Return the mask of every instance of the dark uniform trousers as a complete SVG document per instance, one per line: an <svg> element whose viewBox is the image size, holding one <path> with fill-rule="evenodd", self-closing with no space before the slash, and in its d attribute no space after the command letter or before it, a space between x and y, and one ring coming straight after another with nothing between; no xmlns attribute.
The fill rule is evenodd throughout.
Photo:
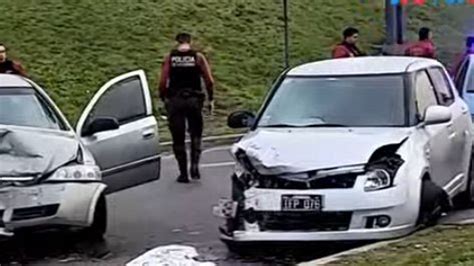
<svg viewBox="0 0 474 266"><path fill-rule="evenodd" d="M182 174L187 173L187 157L185 144L186 124L188 125L188 130L190 134L191 144L191 164L197 166L199 162L201 153L201 145L203 130L203 117L202 112L204 101L204 96L196 93L183 91L184 92L169 98L166 105L168 116L169 129L172 135L173 143L173 150L179 166L180 171Z"/></svg>

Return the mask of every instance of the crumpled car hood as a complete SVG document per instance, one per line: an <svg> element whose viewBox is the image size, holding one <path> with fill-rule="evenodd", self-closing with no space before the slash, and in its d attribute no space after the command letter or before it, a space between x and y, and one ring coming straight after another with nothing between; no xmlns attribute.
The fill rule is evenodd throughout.
<svg viewBox="0 0 474 266"><path fill-rule="evenodd" d="M411 130L404 128L348 129L336 129L260 129L247 135L238 143L233 146L232 151L234 155L240 148L244 151L252 164L260 174L270 175L288 173L298 173L315 170L335 168L345 166L358 165L367 163L374 152L380 147L391 144L399 144L411 134Z"/></svg>
<svg viewBox="0 0 474 266"><path fill-rule="evenodd" d="M74 136L70 136L62 133L53 133L41 131L35 131L6 128L0 128L0 177L19 177L32 176L37 177L50 172L76 159L79 147L79 143Z"/></svg>

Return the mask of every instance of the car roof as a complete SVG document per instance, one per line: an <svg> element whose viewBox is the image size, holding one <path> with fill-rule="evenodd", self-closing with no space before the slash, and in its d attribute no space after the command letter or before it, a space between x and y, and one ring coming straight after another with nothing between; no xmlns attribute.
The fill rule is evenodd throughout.
<svg viewBox="0 0 474 266"><path fill-rule="evenodd" d="M0 89L3 88L21 87L25 88L26 87L33 88L33 87L27 80L22 77L17 75L7 74L0 74Z"/></svg>
<svg viewBox="0 0 474 266"><path fill-rule="evenodd" d="M287 75L292 76L332 76L365 75L371 75L394 74L407 73L436 66L439 67L443 67L441 63L433 59L417 57L399 56L365 56L363 57L358 57L334 59L330 59L308 63L295 67L288 72Z"/></svg>

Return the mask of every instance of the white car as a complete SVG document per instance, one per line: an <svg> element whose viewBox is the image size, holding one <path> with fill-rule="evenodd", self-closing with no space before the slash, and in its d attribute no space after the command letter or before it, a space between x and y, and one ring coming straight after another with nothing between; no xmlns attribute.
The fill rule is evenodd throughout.
<svg viewBox="0 0 474 266"><path fill-rule="evenodd" d="M159 179L161 162L157 122L152 113L152 103L145 74L141 69L120 76L108 82L97 92L80 117L75 131L58 108L44 90L33 81L19 76L6 74L0 74L0 236L12 236L18 230L24 228L69 226L85 228L91 237L102 237L106 230L107 220L106 194Z"/></svg>
<svg viewBox="0 0 474 266"><path fill-rule="evenodd" d="M225 225L220 228L221 239L231 247L241 243L273 241L330 241L375 240L394 238L408 234L421 225L436 221L443 210L455 202L472 202L473 186L470 173L472 144L471 119L468 107L456 92L455 87L444 67L436 60L394 56L390 57L367 57L327 60L301 65L283 73L269 93L257 117L246 111L235 112L228 117L228 125L233 128L250 127L250 131L231 149L237 165L232 178L232 199L222 199L213 210L214 214L226 219Z"/></svg>

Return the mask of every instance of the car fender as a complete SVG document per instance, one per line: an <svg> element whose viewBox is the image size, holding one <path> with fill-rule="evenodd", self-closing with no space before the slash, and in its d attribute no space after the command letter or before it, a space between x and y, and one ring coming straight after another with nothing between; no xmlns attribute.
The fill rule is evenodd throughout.
<svg viewBox="0 0 474 266"><path fill-rule="evenodd" d="M93 197L92 197L90 206L87 219L87 223L88 225L92 225L94 219L94 215L96 208L98 202L101 195L104 194L105 190L107 186L104 184L100 184L100 186L98 186L95 192Z"/></svg>

